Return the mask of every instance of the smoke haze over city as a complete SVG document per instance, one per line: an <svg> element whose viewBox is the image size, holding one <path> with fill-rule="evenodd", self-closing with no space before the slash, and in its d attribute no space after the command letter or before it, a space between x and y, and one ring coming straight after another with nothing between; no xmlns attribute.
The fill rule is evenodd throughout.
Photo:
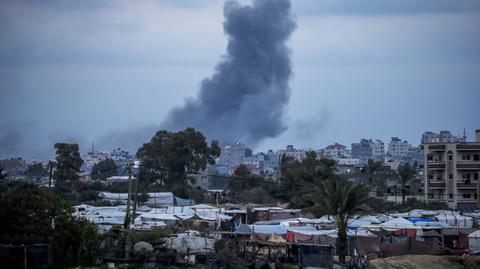
<svg viewBox="0 0 480 269"><path fill-rule="evenodd" d="M125 148L133 152L160 128L178 130L191 125L206 133L209 139L239 140L260 150L284 147L287 143L304 147L320 147L336 142L347 144L362 137L373 137L387 140L391 136L398 136L418 145L422 131L447 129L460 134L465 127L469 136L479 125L480 101L480 3L473 1L363 1L370 5L351 0L337 1L252 1L228 2L212 0L192 1L70 1L3 1L0 5L0 157L53 158L53 143L60 141L80 143L82 151L86 151L93 141L98 149Z"/></svg>

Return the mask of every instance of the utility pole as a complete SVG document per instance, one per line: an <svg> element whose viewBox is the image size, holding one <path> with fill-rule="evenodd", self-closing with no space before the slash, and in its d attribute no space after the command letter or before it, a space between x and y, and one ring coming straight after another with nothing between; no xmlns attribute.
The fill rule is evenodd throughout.
<svg viewBox="0 0 480 269"><path fill-rule="evenodd" d="M133 225L137 207L138 201L138 177L133 180L135 180L134 191L134 196L133 213L131 218L131 222Z"/></svg>
<svg viewBox="0 0 480 269"><path fill-rule="evenodd" d="M48 166L49 164L49 190L51 187L52 179L53 163L52 161L49 161Z"/></svg>
<svg viewBox="0 0 480 269"><path fill-rule="evenodd" d="M126 217L125 215L124 227L126 230L126 235L125 254L125 258L127 259L129 258L130 244L130 217L131 219L130 212L130 204L132 188L131 184L132 182L132 165L128 163L127 167L129 180L128 178L128 189L127 204Z"/></svg>

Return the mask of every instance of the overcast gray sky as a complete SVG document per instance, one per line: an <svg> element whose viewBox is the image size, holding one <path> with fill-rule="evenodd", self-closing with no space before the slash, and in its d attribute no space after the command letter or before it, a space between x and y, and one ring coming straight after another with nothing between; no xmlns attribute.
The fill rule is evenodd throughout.
<svg viewBox="0 0 480 269"><path fill-rule="evenodd" d="M0 158L22 156L28 158L53 158L53 144L57 141L79 142L85 152L93 140L99 149L108 149L99 142L112 134L158 125L172 108L182 105L185 99L197 97L201 81L213 74L215 66L226 52L227 39L223 29L223 1L212 0L162 1L3 1L0 6ZM349 144L363 137L387 139L395 135L418 145L422 131L447 129L460 134L465 127L471 140L474 130L480 127L480 0L294 0L291 6L297 26L288 43L292 51L293 76L290 82L290 97L285 116L287 128L281 135L258 142L257 150L277 149L291 143L299 147L319 148L335 142Z"/></svg>

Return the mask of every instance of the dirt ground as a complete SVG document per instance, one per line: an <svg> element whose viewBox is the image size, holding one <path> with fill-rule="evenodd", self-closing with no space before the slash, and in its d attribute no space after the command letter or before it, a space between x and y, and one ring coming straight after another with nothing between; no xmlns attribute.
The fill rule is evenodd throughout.
<svg viewBox="0 0 480 269"><path fill-rule="evenodd" d="M400 269L430 269L428 268L437 269L476 269L480 268L480 256L440 256L418 255L408 255L404 256L400 256L385 258L381 258L370 261L369 268L374 269L385 269L389 268Z"/></svg>

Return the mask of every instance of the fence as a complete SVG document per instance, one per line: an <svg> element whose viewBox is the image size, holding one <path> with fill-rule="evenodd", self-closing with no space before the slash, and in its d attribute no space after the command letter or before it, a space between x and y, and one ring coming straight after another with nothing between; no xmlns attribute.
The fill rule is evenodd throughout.
<svg viewBox="0 0 480 269"><path fill-rule="evenodd" d="M35 244L33 245L22 245L18 246L6 245L0 245L0 268L18 268L26 269L28 268L37 269L47 268L49 259L48 252L48 244Z"/></svg>

